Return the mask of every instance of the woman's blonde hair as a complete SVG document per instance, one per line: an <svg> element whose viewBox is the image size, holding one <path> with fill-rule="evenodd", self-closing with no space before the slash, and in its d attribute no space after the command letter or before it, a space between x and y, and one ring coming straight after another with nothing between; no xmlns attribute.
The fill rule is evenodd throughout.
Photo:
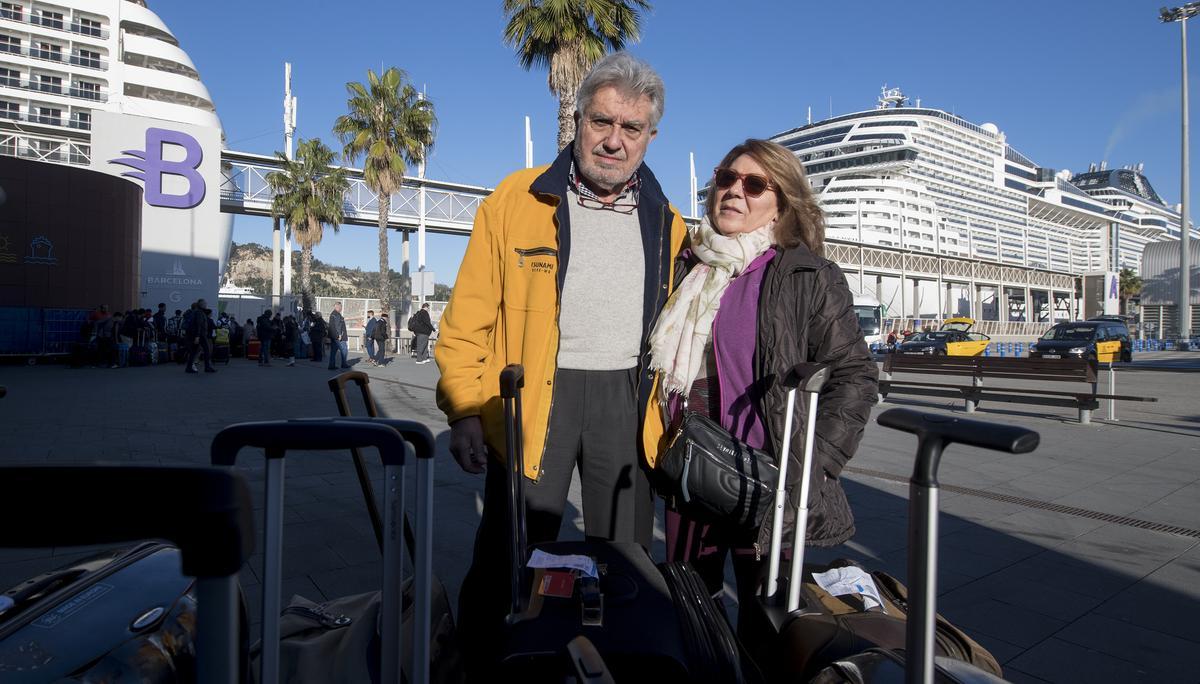
<svg viewBox="0 0 1200 684"><path fill-rule="evenodd" d="M763 167L770 182L774 185L779 215L775 224L775 238L778 245L787 249L802 244L816 255L823 256L825 225L822 211L817 204L801 164L795 155L781 145L760 139L748 139L730 150L721 161L719 167L727 167L742 155L747 155ZM713 186L706 200L706 212L711 223L716 226L715 212L720 192Z"/></svg>

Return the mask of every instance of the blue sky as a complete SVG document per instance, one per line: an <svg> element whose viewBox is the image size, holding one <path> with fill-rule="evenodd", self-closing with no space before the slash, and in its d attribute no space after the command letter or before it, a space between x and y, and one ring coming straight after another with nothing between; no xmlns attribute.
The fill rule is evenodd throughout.
<svg viewBox="0 0 1200 684"><path fill-rule="evenodd" d="M1079 171L1106 158L1110 167L1142 162L1153 186L1170 203L1179 202L1180 92L1180 28L1157 21L1158 0L959 2L858 2L658 0L643 22L643 39L630 50L659 69L667 85L666 113L646 158L671 200L686 211L688 204L688 153L694 151L701 185L725 151L745 137L765 137L804 123L811 105L814 119L872 108L882 85L899 86L925 106L951 111L975 123L995 122L1015 148L1044 167ZM260 154L282 149L282 63L293 63L293 90L299 101L299 136L319 136L338 150L329 128L345 107L345 82L365 79L367 69L393 65L404 69L434 102L441 123L426 175L432 178L490 186L523 164L523 116L532 117L536 164L548 163L555 153L556 101L547 89L545 71L524 72L500 37L504 23L499 0L419 2L356 0L335 6L326 0L274 0L257 2L152 0L149 4L170 27L195 62L217 106L231 148ZM377 268L375 229L348 226L316 248L316 256L333 264ZM453 282L466 238L430 235L427 262L439 282ZM270 221L238 216L234 240L270 243ZM1192 58L1191 105L1200 108L1200 71ZM1200 24L1192 22L1192 55L1200 53ZM392 267L399 269L401 239L392 236Z"/></svg>

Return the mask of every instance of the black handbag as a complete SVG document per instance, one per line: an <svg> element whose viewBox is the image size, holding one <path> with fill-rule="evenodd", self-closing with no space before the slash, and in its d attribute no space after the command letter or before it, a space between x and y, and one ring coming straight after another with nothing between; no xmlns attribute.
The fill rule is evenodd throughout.
<svg viewBox="0 0 1200 684"><path fill-rule="evenodd" d="M660 474L660 485L679 510L702 521L730 525L749 530L757 530L771 506L778 477L778 468L772 455L763 450L754 448L735 438L714 421L703 415L687 412L685 404L683 422L656 464Z"/></svg>

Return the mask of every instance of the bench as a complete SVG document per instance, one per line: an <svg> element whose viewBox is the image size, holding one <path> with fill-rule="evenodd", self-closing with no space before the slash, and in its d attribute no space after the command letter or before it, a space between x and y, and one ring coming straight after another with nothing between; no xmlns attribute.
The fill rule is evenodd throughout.
<svg viewBox="0 0 1200 684"><path fill-rule="evenodd" d="M1155 402L1156 398L1098 393L1099 364L1094 360L1029 358L924 356L889 354L883 365L884 378L878 383L881 403L891 393L941 397L963 397L967 414L975 412L981 400L1077 408L1080 424L1090 424L1092 411L1099 408L1099 400ZM1071 383L1078 388L1070 390L1049 390L1020 387L997 387L985 382L985 378L993 381L1014 380L1034 380L1044 382ZM970 384L956 385L934 382L894 380L892 374L905 373L970 378Z"/></svg>

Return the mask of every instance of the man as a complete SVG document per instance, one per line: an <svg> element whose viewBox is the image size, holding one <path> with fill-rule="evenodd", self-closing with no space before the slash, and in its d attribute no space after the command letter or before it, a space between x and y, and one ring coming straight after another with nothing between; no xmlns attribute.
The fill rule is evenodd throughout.
<svg viewBox="0 0 1200 684"><path fill-rule="evenodd" d="M185 369L185 373L197 373L196 362L198 354L204 354L205 373L217 373L212 363L213 337L216 326L210 316L211 311L207 307L205 299L200 299L195 304L187 324L186 335L192 342L191 352Z"/></svg>
<svg viewBox="0 0 1200 684"><path fill-rule="evenodd" d="M347 328L341 312L342 308L341 302L336 302L328 322L328 333L330 341L330 357L328 370L338 370L338 354L342 355L340 369L350 369L348 362L348 337Z"/></svg>
<svg viewBox="0 0 1200 684"><path fill-rule="evenodd" d="M377 322L373 310L368 310L364 328L365 347L369 363L376 366L375 355L375 346L374 333Z"/></svg>
<svg viewBox="0 0 1200 684"><path fill-rule="evenodd" d="M157 312L152 316L156 337L160 341L165 341L165 326L167 318L166 303L159 303Z"/></svg>
<svg viewBox="0 0 1200 684"><path fill-rule="evenodd" d="M258 361L258 365L263 366L269 366L270 362L271 348L274 337L274 327L272 323L272 310L268 308L256 321L256 332L260 343L260 347Z"/></svg>
<svg viewBox="0 0 1200 684"><path fill-rule="evenodd" d="M382 313L373 330L374 341L377 347L377 351L371 362L375 365L381 367L386 364L386 352L388 340L390 339L390 324L388 314Z"/></svg>
<svg viewBox="0 0 1200 684"><path fill-rule="evenodd" d="M419 311L414 314L409 324L409 329L414 335L413 346L417 364L424 364L430 362L428 347L429 338L435 329L430 318L428 303L424 303Z"/></svg>
<svg viewBox="0 0 1200 684"><path fill-rule="evenodd" d="M479 208L450 303L444 314L435 355L441 374L436 397L451 426L450 451L464 472L486 474L483 511L475 542L474 559L460 590L460 625L465 643L483 649L472 662L485 669L507 608L510 542L502 411L497 378L505 364L524 364L523 410L525 497L529 543L546 542L557 536L574 468L580 467L586 535L650 545L654 506L640 457L656 453L664 427L652 396L653 373L648 370L648 333L671 290L673 260L685 238L685 227L679 213L670 207L656 179L642 161L662 114L664 94L661 79L649 66L622 52L601 60L584 79L577 96L576 138L550 166L516 172L503 181Z"/></svg>

